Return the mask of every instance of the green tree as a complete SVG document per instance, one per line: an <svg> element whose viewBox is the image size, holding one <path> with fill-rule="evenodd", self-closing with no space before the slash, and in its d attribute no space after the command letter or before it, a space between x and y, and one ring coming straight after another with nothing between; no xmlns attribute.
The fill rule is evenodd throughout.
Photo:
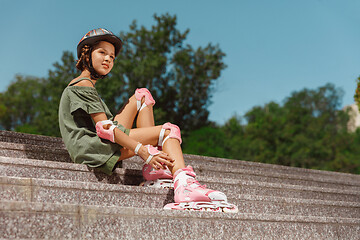
<svg viewBox="0 0 360 240"><path fill-rule="evenodd" d="M259 106L255 107L245 114L245 118L248 123L245 128L245 135L246 147L243 154L245 159L250 159L256 161L270 163L274 163L281 162L283 150L281 145L279 145L283 140L283 130L285 126L286 119L285 110L278 104L274 102L270 102L263 107ZM284 161L282 164L286 164Z"/></svg>
<svg viewBox="0 0 360 240"><path fill-rule="evenodd" d="M185 150L189 153L246 160L299 167L338 171L356 173L360 173L360 151L358 147L360 143L360 129L355 133L348 132L347 125L349 118L348 114L340 109L343 91L330 83L315 90L305 89L292 93L290 97L286 98L282 105L272 102L259 106L254 107L244 115L247 124L242 124L242 118L238 116L233 116L222 127L206 127L191 133L186 139Z"/></svg>
<svg viewBox="0 0 360 240"><path fill-rule="evenodd" d="M334 160L336 154L336 150L338 142L338 137L340 132L347 132L347 123L348 117L343 111L339 111L343 94L343 91L331 84L328 84L315 90L311 90L305 89L299 92L293 93L291 97L286 100L284 106L287 110L287 125L286 138L290 142L288 150L291 155L291 165L308 168L325 165L328 162Z"/></svg>
<svg viewBox="0 0 360 240"><path fill-rule="evenodd" d="M273 103L268 104L263 107L255 107L245 115L248 121L246 128L246 137L249 142L248 148L245 153L246 158L258 161L307 168L323 168L336 158L338 148L343 144L341 141L341 134L347 134L347 129L346 125L348 118L345 112L338 110L340 106L343 93L341 89L335 88L333 84L328 84L315 90L305 89L301 91L295 92L285 100L283 106Z"/></svg>
<svg viewBox="0 0 360 240"><path fill-rule="evenodd" d="M213 126L206 126L191 132L191 136L184 138L184 142L183 149L184 153L191 154L196 154L205 156L222 157L227 157L226 146L227 140L226 142L226 137L224 133L220 128Z"/></svg>
<svg viewBox="0 0 360 240"><path fill-rule="evenodd" d="M360 129L357 129L355 133L343 133L338 136L336 152L336 155L334 160L326 163L321 169L329 170L333 170L343 172L347 172L351 173L360 174L360 151L359 147L360 143Z"/></svg>
<svg viewBox="0 0 360 240"><path fill-rule="evenodd" d="M189 31L180 32L176 27L177 17L166 14L161 16L153 15L156 22L150 29L137 26L136 21L133 22L128 33L120 33L121 37L125 40L124 48L117 59L110 77L106 80L99 82L98 87L99 91L112 111L116 112L125 101L132 95L136 88L145 87L151 91L156 101L155 114L156 122L160 124L169 121L177 124L185 131L198 128L207 124L209 112L207 108L211 102L211 98L215 81L219 78L221 71L226 67L222 60L225 55L218 47L209 44L205 47L194 49L189 45L183 45Z"/></svg>
<svg viewBox="0 0 360 240"><path fill-rule="evenodd" d="M220 128L221 130L224 134L224 139L222 139L226 153L223 157L226 157L234 159L241 159L244 155L244 153L247 149L247 144L245 136L245 128L243 124L242 126L242 119L240 116L234 115Z"/></svg>
<svg viewBox="0 0 360 240"><path fill-rule="evenodd" d="M34 124L38 127L38 134L52 136L60 136L60 133L58 121L58 107L62 92L69 82L73 79L79 75L79 71L75 68L75 58L71 52L65 51L61 59L61 62L57 62L53 64L54 68L53 70L49 70L48 77L42 85L42 89L40 98L41 102L38 112L37 118L34 120Z"/></svg>
<svg viewBox="0 0 360 240"><path fill-rule="evenodd" d="M5 92L0 94L0 124L2 129L30 133L53 136L59 136L58 117L58 107L61 94L69 81L76 77L78 73L74 65L75 61L73 55L69 52L64 52L61 63L56 62L54 65L54 70L50 70L48 78L41 78L17 75L14 82L9 86Z"/></svg>
<svg viewBox="0 0 360 240"><path fill-rule="evenodd" d="M209 106L214 84L219 77L222 70L226 67L222 60L225 55L218 46L209 45L195 49L184 43L189 30L182 32L176 28L177 17L166 14L160 16L154 15L155 23L150 29L143 27L138 27L135 20L130 26L129 32L120 34L125 43L122 51L116 60L112 71L107 78L98 81L97 89L101 96L114 114L118 112L120 108L134 92L136 88L145 87L151 91L156 101L155 111L156 123L160 124L169 121L179 125L186 135L186 131L198 128L208 123L208 112L207 107ZM22 101L32 106L26 109L18 108L28 116L26 121L19 121L21 113L14 113L15 108L11 108L13 100L8 100L8 95L12 95L10 88L0 95L1 101L0 108L1 126L5 129L23 131L52 136L59 136L58 118L57 114L60 96L68 82L80 74L75 67L75 59L72 53L65 51L60 62L54 63L54 69L49 71L48 77L40 81L36 94L30 95L22 94ZM27 86L20 82L16 84L18 91L28 91ZM24 85L24 90L19 89Z"/></svg>
<svg viewBox="0 0 360 240"><path fill-rule="evenodd" d="M22 130L25 132L33 133L38 131L36 126L32 126L35 118L37 118L39 113L38 110L41 102L40 97L42 89L43 79L39 78L28 76L15 75L15 81L10 84L6 92L0 94L0 98L1 102L0 107L0 124L2 129L9 130Z"/></svg>

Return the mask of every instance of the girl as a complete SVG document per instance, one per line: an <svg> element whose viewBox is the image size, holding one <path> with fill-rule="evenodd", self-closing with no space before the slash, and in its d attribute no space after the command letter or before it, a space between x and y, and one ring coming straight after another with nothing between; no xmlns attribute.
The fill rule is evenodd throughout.
<svg viewBox="0 0 360 240"><path fill-rule="evenodd" d="M196 182L195 174L191 166L185 167L181 146L181 137L180 130L176 125L169 123L162 125L154 126L153 106L155 102L150 92L144 88L137 89L119 113L114 118L105 103L100 98L95 88L96 83L106 76L112 70L115 58L119 53L122 47L122 40L109 31L100 27L87 33L80 41L77 47L78 62L76 66L81 72L80 76L72 80L63 92L60 102L59 111L59 123L62 138L69 153L74 162L86 164L90 167L98 169L108 174L112 173L119 161L138 154L145 162L143 172L145 180L174 179L175 203L165 205L165 209L183 209L209 210L231 212L237 212L237 207L228 203L224 193L208 189ZM131 129L136 116L138 116L136 122L137 128ZM168 187L169 181L165 182L164 186Z"/></svg>

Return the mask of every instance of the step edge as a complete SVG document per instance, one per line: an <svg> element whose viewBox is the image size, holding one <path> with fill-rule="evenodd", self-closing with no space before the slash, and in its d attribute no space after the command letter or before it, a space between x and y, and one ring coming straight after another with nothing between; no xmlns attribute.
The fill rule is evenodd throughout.
<svg viewBox="0 0 360 240"><path fill-rule="evenodd" d="M108 184L98 183L94 184L87 182L78 182L74 185L73 181L60 180L56 180L48 181L50 179L38 179L18 177L4 177L0 176L0 184L21 186L38 187L48 188L69 189L81 191L104 192L120 192L138 194L163 195L168 195L170 190L164 189L158 189L135 186L122 185ZM360 208L360 203L356 202L351 202L335 200L304 199L298 198L285 197L271 196L263 196L243 194L239 194L240 198L235 198L241 201L245 200L248 201L266 201L270 202L277 201L275 202L281 201L282 203L301 204L315 205L328 206L347 207L351 207ZM253 199L248 199L250 195ZM228 198L231 199L236 199L234 198Z"/></svg>
<svg viewBox="0 0 360 240"><path fill-rule="evenodd" d="M42 212L49 213L53 212L57 214L60 210L64 213L68 213L66 210L73 210L70 213L83 215L90 214L98 214L104 216L135 216L140 218L145 216L159 218L183 218L208 219L229 220L233 220L237 221L242 220L270 222L316 223L329 224L360 224L360 218L352 218L324 217L308 216L282 215L272 214L230 213L192 212L175 211L159 209L112 206L85 205L81 204L55 203L23 202L21 201L4 201L0 200L0 210L3 212L32 212L37 213ZM30 211L26 211L28 206L34 207ZM54 206L56 210L49 209Z"/></svg>
<svg viewBox="0 0 360 240"><path fill-rule="evenodd" d="M81 164L66 162L59 162L43 160L38 160L23 158L8 157L4 156L0 156L0 164L16 165L20 166L39 167L47 169L55 169L70 171L74 171L89 172L88 166ZM360 187L360 183L358 186L354 180L354 182L342 181L335 181L316 179L298 178L296 175L295 177L291 175L287 176L288 175L282 176L270 176L251 174L253 176L277 178L279 179L284 178L294 180L305 180L315 182L341 185L345 187L347 186L354 187ZM124 169L136 170L140 169L122 168L117 168L114 172L119 174L123 174ZM22 162L13 162L12 159L22 160ZM217 171L215 168L214 172L223 173L223 171ZM220 178L223 179L231 179L236 180L235 178L231 178ZM287 184L293 186L297 185ZM232 173L238 173L236 172L229 172ZM44 166L44 162L46 165L48 166ZM256 182L261 182L260 180Z"/></svg>

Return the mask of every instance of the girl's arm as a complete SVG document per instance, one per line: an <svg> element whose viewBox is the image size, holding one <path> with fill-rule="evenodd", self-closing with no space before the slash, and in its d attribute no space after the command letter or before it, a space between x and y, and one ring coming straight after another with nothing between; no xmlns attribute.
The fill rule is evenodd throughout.
<svg viewBox="0 0 360 240"><path fill-rule="evenodd" d="M114 136L115 142L123 147L132 151L135 152L135 149L139 142L129 136L122 131L117 128L114 128ZM173 167L173 162L175 161L166 154L167 153L161 152L161 154L159 155L154 156L150 162L150 166L151 164L155 169L164 168L161 164L163 163L169 166L169 167ZM100 113L91 114L91 116L95 124L100 121L108 120L106 114L102 112ZM138 155L144 160L146 160L150 155L147 148L143 146L142 145L138 151ZM108 125L104 125L104 129L109 129L110 125L109 123Z"/></svg>
<svg viewBox="0 0 360 240"><path fill-rule="evenodd" d="M134 151L138 143L137 141L131 138L126 134L117 128L114 129L115 142L120 145L132 151ZM103 112L99 113L90 114L95 124L100 121L108 120L108 119L105 113ZM106 125L105 124L104 128L107 129L110 127L110 124Z"/></svg>

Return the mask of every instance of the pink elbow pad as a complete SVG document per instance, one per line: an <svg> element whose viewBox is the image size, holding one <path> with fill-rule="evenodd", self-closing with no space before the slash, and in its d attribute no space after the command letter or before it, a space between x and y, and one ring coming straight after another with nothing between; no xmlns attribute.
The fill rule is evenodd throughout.
<svg viewBox="0 0 360 240"><path fill-rule="evenodd" d="M97 134L100 138L108 140L114 143L115 143L114 131L115 130L113 129L117 127L113 124L113 122L109 120L103 120L105 121L100 121L96 123L96 130ZM106 124L111 124L110 128L108 129L104 129L103 125L108 125Z"/></svg>

